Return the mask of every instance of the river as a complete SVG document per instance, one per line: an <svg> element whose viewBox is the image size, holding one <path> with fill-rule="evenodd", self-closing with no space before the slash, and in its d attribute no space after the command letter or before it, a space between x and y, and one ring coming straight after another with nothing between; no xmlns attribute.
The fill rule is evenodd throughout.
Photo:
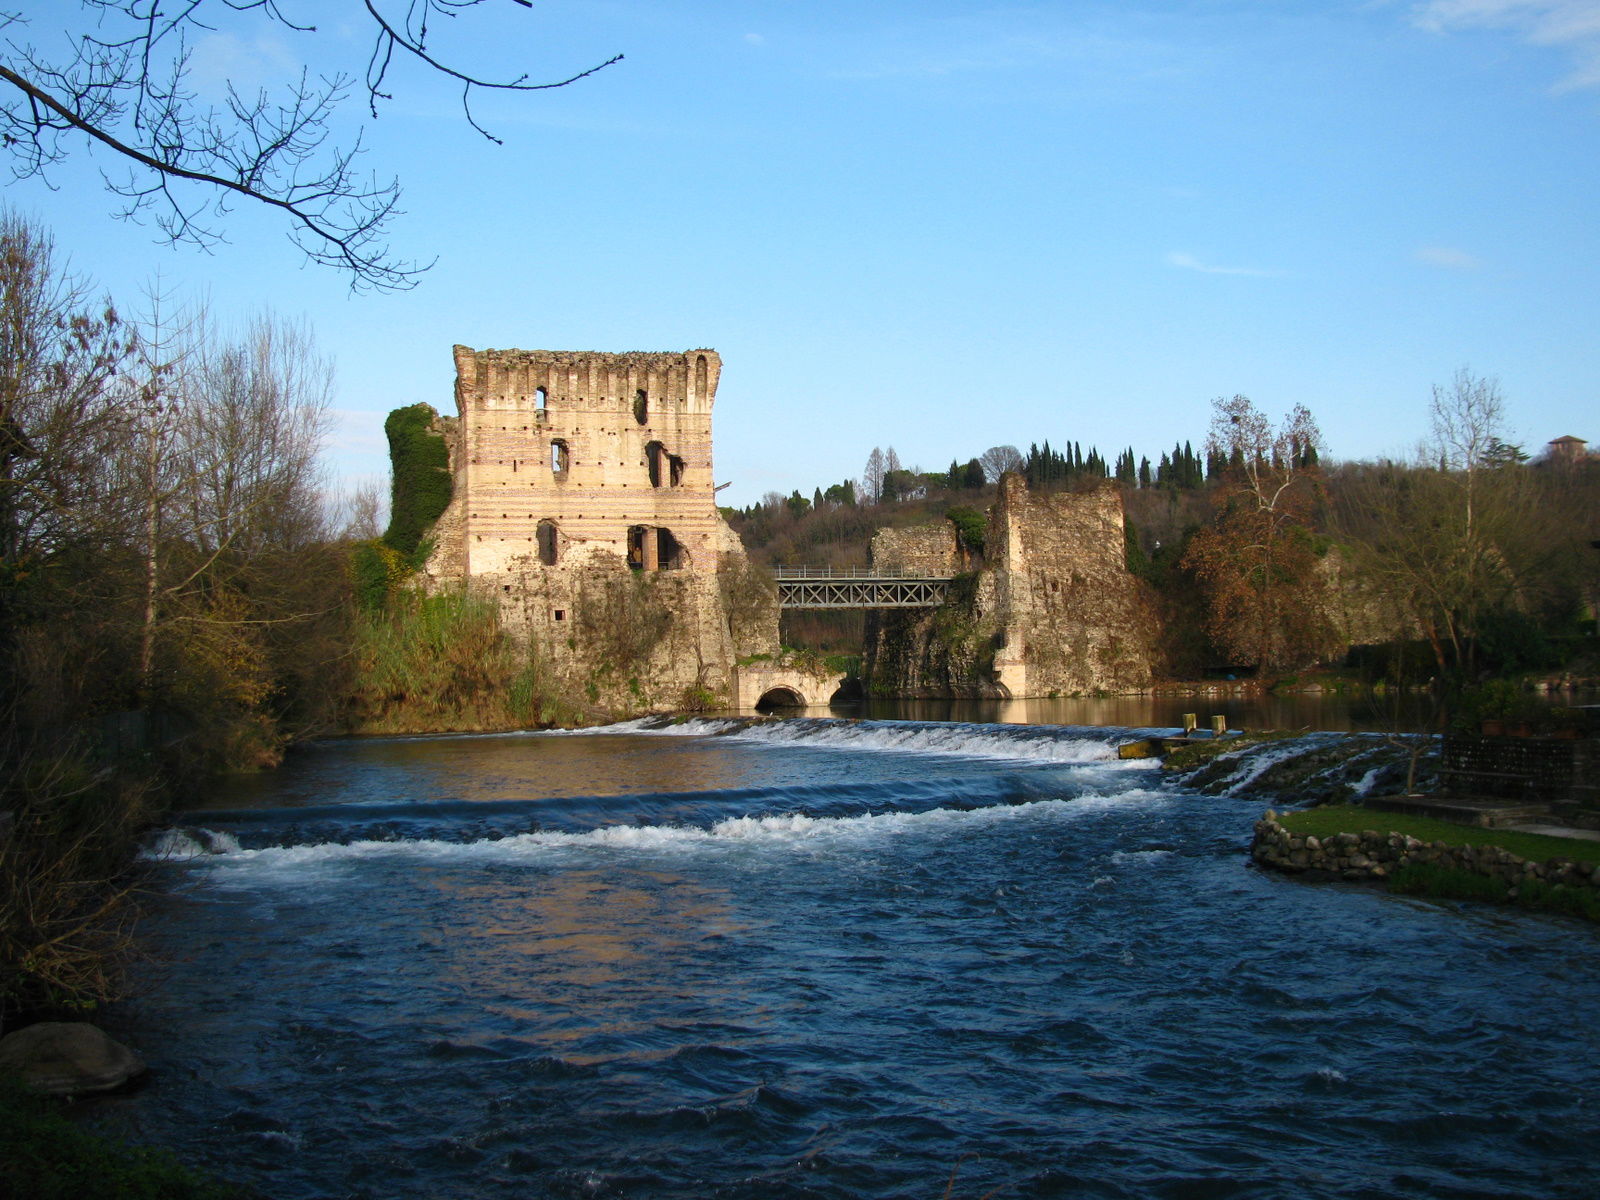
<svg viewBox="0 0 1600 1200"><path fill-rule="evenodd" d="M373 739L315 744L162 835L148 933L154 954L141 995L122 1010L115 1030L147 1054L153 1074L143 1090L97 1103L90 1119L278 1197L1184 1197L1591 1197L1599 1193L1600 971L1596 929L1566 918L1397 897L1363 887L1299 882L1252 868L1245 849L1263 800L1188 792L1152 763L1114 758L1128 731L1001 723L801 719L755 726L708 719L568 734Z"/></svg>

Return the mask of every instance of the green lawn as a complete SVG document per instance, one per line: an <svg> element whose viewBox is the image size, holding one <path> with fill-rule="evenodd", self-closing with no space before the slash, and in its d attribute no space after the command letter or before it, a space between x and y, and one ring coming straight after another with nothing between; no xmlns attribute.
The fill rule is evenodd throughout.
<svg viewBox="0 0 1600 1200"><path fill-rule="evenodd" d="M1489 845L1499 847L1522 858L1538 862L1554 858L1593 863L1600 862L1600 841L1556 837L1460 825L1432 818L1347 805L1330 805L1297 812L1280 813L1278 822L1293 833L1321 837L1344 832L1359 833L1365 830L1401 833L1427 842L1440 841L1453 845Z"/></svg>

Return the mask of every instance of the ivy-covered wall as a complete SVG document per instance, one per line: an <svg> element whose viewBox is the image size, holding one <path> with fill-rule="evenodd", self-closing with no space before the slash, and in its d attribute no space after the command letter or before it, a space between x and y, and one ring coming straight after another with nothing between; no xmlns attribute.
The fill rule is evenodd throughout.
<svg viewBox="0 0 1600 1200"><path fill-rule="evenodd" d="M452 496L452 479L446 442L438 427L438 415L430 405L421 403L391 411L384 425L389 445L392 474L390 523L381 541L407 559L413 570L421 565L419 552L425 532L443 514Z"/></svg>

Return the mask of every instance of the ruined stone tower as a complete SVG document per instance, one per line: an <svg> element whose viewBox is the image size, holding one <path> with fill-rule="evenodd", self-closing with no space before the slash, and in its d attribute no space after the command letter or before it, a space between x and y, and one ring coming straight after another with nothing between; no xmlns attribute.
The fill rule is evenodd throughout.
<svg viewBox="0 0 1600 1200"><path fill-rule="evenodd" d="M599 353L473 349L454 346L461 463L455 463L456 495L471 500L462 514L461 572L469 576L499 575L531 558L548 567L609 552L638 570L714 568L722 531L712 495L712 409L721 363L714 350L683 353Z"/></svg>
<svg viewBox="0 0 1600 1200"><path fill-rule="evenodd" d="M776 635L776 618L750 590L743 547L716 510L712 466L712 410L722 362L713 349L674 353L616 353L471 349L457 344L455 353L457 420L445 424L454 482L452 503L434 527L430 575L494 588L507 624L531 637L540 654L596 702L626 707L683 707L686 692L726 696L738 652L765 651Z"/></svg>

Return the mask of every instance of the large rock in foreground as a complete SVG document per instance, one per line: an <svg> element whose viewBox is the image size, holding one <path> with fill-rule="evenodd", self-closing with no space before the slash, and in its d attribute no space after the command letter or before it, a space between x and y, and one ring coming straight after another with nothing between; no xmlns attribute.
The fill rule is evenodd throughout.
<svg viewBox="0 0 1600 1200"><path fill-rule="evenodd" d="M14 1074L36 1091L57 1095L76 1095L115 1089L147 1069L141 1057L91 1024L76 1022L40 1022L0 1038L0 1073Z"/></svg>

